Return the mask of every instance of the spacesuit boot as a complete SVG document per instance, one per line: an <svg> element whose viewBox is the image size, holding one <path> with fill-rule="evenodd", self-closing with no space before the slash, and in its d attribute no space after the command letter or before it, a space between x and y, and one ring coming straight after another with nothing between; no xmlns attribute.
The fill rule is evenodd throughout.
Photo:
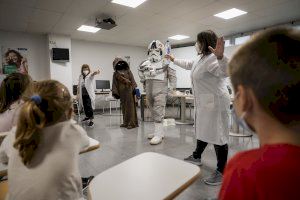
<svg viewBox="0 0 300 200"><path fill-rule="evenodd" d="M161 143L163 138L164 138L164 130L163 123L154 123L155 125L154 137L150 140L150 144L152 145L156 145ZM149 134L148 137L149 139Z"/></svg>

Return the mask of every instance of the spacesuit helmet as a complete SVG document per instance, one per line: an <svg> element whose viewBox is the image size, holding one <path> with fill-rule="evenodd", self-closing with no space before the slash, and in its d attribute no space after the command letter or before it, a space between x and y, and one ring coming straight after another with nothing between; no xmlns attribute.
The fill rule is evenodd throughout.
<svg viewBox="0 0 300 200"><path fill-rule="evenodd" d="M163 43L158 40L154 40L149 44L148 49L148 59L152 62L156 63L161 61L164 57L165 53L165 48Z"/></svg>

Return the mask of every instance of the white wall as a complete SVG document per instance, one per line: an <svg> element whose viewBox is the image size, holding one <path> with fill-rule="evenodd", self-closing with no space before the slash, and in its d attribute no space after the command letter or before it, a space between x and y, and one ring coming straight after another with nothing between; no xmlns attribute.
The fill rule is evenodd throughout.
<svg viewBox="0 0 300 200"><path fill-rule="evenodd" d="M177 58L179 59L196 60L197 58L197 56L196 51L194 46L188 46L190 47L185 47L172 49L172 53L176 59ZM175 65L173 65L173 68L176 69L177 79L177 88L190 88L191 86L190 71L188 70L183 69ZM238 49L239 45L235 46L233 46L225 47L225 51L224 54L229 58L231 58L235 51Z"/></svg>
<svg viewBox="0 0 300 200"><path fill-rule="evenodd" d="M48 60L47 39L46 35L32 34L25 33L19 32L9 32L0 30L0 52L3 46L14 48L28 48L27 60L28 58L29 73L34 80L38 80L49 79L50 77L49 64ZM2 64L2 54L5 52L1 52L0 61L0 64Z"/></svg>
<svg viewBox="0 0 300 200"><path fill-rule="evenodd" d="M130 64L131 70L134 76L139 88L142 88L139 77L137 72L137 68L140 63L146 58L146 48L137 47L120 45L110 44L95 42L91 42L80 40L72 40L72 70L73 84L78 84L78 80L80 73L82 64L88 64L91 68L92 71L98 69L100 69L101 72L99 76L96 76L96 80L110 80L112 85L113 68L112 63L115 57L119 56L123 58L126 56L130 56Z"/></svg>
<svg viewBox="0 0 300 200"><path fill-rule="evenodd" d="M53 79L59 81L65 85L72 94L72 58L70 55L70 61L68 62L58 62L52 61L51 55L53 55L50 53L52 48L65 48L69 49L69 52L71 56L72 54L71 45L71 41L70 37L66 36L58 35L54 35L50 34L49 36L48 34L48 50L49 48L48 57L50 65L50 75L51 79Z"/></svg>
<svg viewBox="0 0 300 200"><path fill-rule="evenodd" d="M177 80L177 88L190 88L191 86L190 70L186 70L173 64L172 67L176 70ZM185 47L172 49L171 55L172 54L173 54L175 58L179 59L196 60L197 58L197 54L195 49L194 46L189 46L191 47Z"/></svg>

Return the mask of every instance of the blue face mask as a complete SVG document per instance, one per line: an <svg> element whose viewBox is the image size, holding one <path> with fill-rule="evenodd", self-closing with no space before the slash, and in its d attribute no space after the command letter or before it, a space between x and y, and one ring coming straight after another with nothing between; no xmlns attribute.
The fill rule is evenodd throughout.
<svg viewBox="0 0 300 200"><path fill-rule="evenodd" d="M249 126L245 120L244 117L245 119L246 112L243 112L241 116L242 117L238 117L234 107L234 105L232 109L232 114L233 120L235 120L237 124L243 128L245 130L251 133L252 133L256 132L251 128ZM237 93L234 98L235 99L238 95L238 93Z"/></svg>
<svg viewBox="0 0 300 200"><path fill-rule="evenodd" d="M233 121L234 119L239 126L240 126L245 130L251 133L255 133L254 132L249 126L245 120L244 118L245 114L241 114L243 115L240 117L237 116L236 112L234 107L233 107L232 111Z"/></svg>

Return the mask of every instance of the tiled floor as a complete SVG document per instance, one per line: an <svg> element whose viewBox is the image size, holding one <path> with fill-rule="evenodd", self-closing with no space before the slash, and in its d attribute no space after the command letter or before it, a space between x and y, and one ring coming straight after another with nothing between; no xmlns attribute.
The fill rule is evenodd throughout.
<svg viewBox="0 0 300 200"><path fill-rule="evenodd" d="M190 125L180 125L167 127L165 140L161 144L154 146L149 145L147 134L152 132L155 128L151 122L140 122L140 127L135 129L127 130L119 127L120 123L120 116L111 116L95 115L95 127L92 129L86 128L89 136L100 141L101 147L94 151L84 154L80 156L80 169L82 176L96 175L113 166L138 154L151 151L163 154L180 159L190 155L195 147L194 127ZM202 158L203 164L201 168L201 177L193 184L177 197L178 200L195 200L216 198L220 187L214 186L208 186L202 182L202 178L214 171L216 164L216 156L212 145L209 145L205 151ZM230 157L239 151L259 146L256 138L254 137L252 143L249 138L241 139L243 138L231 138L229 146L229 155ZM174 109L172 113L176 113Z"/></svg>

